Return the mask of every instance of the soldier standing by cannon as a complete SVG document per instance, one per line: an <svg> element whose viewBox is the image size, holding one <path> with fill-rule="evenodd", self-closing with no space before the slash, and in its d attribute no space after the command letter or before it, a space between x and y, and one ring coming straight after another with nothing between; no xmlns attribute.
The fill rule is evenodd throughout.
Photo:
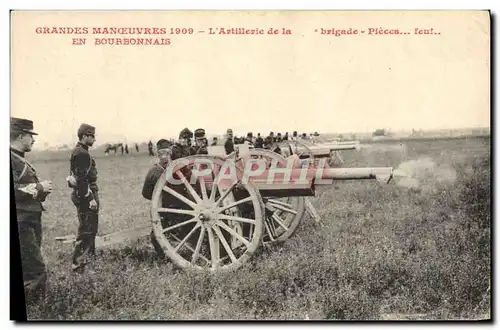
<svg viewBox="0 0 500 330"><path fill-rule="evenodd" d="M227 129L226 136L226 140L224 145L226 154L227 155L228 155L235 151L234 150L233 132L232 129Z"/></svg>
<svg viewBox="0 0 500 330"><path fill-rule="evenodd" d="M180 132L178 141L172 146L172 160L185 157L192 155L191 154L190 146L188 141L193 137L193 133L187 128L185 128Z"/></svg>
<svg viewBox="0 0 500 330"><path fill-rule="evenodd" d="M79 225L73 257L72 264L73 271L83 271L86 264L91 256L95 255L95 240L98 229L98 215L100 203L98 193L97 178L98 174L95 161L88 151L91 146L95 143L95 127L84 123L79 128L77 134L79 141L74 148L71 155L70 164L70 175L67 179L69 187L73 188L71 199L77 210L78 214Z"/></svg>
<svg viewBox="0 0 500 330"><path fill-rule="evenodd" d="M191 147L191 155L202 154L208 154L208 148L207 150L208 142L208 141L205 136L205 130L201 128L200 128L194 131L194 133L195 145Z"/></svg>
<svg viewBox="0 0 500 330"><path fill-rule="evenodd" d="M157 148L158 162L149 170L147 174L143 185L142 194L143 197L148 200L151 200L154 189L157 182L172 159L172 146L171 142L165 139L160 139L157 143ZM161 259L165 259L165 255L154 234L152 230L150 235L152 244L156 252ZM167 220L164 216L161 221L164 222ZM164 201L166 206L168 201Z"/></svg>
<svg viewBox="0 0 500 330"><path fill-rule="evenodd" d="M25 158L25 153L30 152L35 141L33 136L38 134L33 131L33 122L30 120L11 117L10 147L11 165L15 196L17 223L21 253L22 270L26 304L31 304L44 297L46 288L47 276L45 263L41 253L42 231L41 215L44 210L42 203L52 191L52 181L40 181L33 166Z"/></svg>
<svg viewBox="0 0 500 330"><path fill-rule="evenodd" d="M260 132L259 134L258 132L257 137L255 141L255 148L260 148L261 150L264 146L264 139L262 138Z"/></svg>

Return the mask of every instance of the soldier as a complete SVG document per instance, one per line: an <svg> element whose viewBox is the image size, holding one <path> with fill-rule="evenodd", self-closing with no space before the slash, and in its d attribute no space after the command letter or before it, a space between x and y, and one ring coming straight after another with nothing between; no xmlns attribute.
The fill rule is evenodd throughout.
<svg viewBox="0 0 500 330"><path fill-rule="evenodd" d="M218 138L217 137L213 137L213 142L212 140L211 146L216 146L218 142Z"/></svg>
<svg viewBox="0 0 500 330"><path fill-rule="evenodd" d="M180 132L178 142L175 143L172 147L172 160L189 156L191 155L191 151L188 142L193 136L193 133L187 128L185 128Z"/></svg>
<svg viewBox="0 0 500 330"><path fill-rule="evenodd" d="M128 144L125 144L125 153L128 154L129 154Z"/></svg>
<svg viewBox="0 0 500 330"><path fill-rule="evenodd" d="M252 146L254 145L253 137L253 133L252 132L248 132L245 140L247 142Z"/></svg>
<svg viewBox="0 0 500 330"><path fill-rule="evenodd" d="M153 147L152 141L150 140L148 144L148 148L149 156L154 156Z"/></svg>
<svg viewBox="0 0 500 330"><path fill-rule="evenodd" d="M79 225L73 257L72 264L72 270L82 272L90 257L95 255L95 239L98 229L98 216L100 204L98 193L97 179L98 175L95 161L88 151L91 146L95 143L95 127L88 124L82 123L78 129L77 134L79 141L74 148L71 155L70 164L70 175L67 179L69 187L73 189L71 199L77 210L78 215Z"/></svg>
<svg viewBox="0 0 500 330"><path fill-rule="evenodd" d="M272 137L271 138L274 143L276 140L276 136L275 138L274 133L275 132L271 131L268 137ZM267 138L266 137L265 141L269 140Z"/></svg>
<svg viewBox="0 0 500 330"><path fill-rule="evenodd" d="M10 145L11 165L15 194L16 214L20 245L25 298L27 304L35 303L39 299L44 299L47 279L46 267L41 252L42 230L41 216L44 209L42 203L52 191L52 181L40 181L33 166L25 158L25 153L30 152L35 141L33 136L38 134L33 131L33 122L30 120L11 117Z"/></svg>
<svg viewBox="0 0 500 330"><path fill-rule="evenodd" d="M139 147L138 143L135 143L135 146L136 152L139 152Z"/></svg>
<svg viewBox="0 0 500 330"><path fill-rule="evenodd" d="M228 155L235 151L234 150L233 132L232 129L227 129L227 130L226 134L227 138L224 145L226 154L227 155Z"/></svg>
<svg viewBox="0 0 500 330"><path fill-rule="evenodd" d="M207 150L208 142L208 141L205 136L205 130L201 128L195 130L194 134L195 142L195 146L191 146L191 155L202 154L208 154L208 148Z"/></svg>
<svg viewBox="0 0 500 330"><path fill-rule="evenodd" d="M282 136L280 132L279 133L278 131L277 136L275 141L278 142L282 142Z"/></svg>
<svg viewBox="0 0 500 330"><path fill-rule="evenodd" d="M255 143L255 148L263 148L264 146L264 140L261 136L259 132L257 135L257 137Z"/></svg>
<svg viewBox="0 0 500 330"><path fill-rule="evenodd" d="M267 136L265 142L265 149L272 151L281 155L281 150L279 147L275 142L271 136Z"/></svg>
<svg viewBox="0 0 500 330"><path fill-rule="evenodd" d="M294 131L292 137L292 141L297 141L298 139L298 132L296 131Z"/></svg>
<svg viewBox="0 0 500 330"><path fill-rule="evenodd" d="M288 132L285 132L285 134L283 138L283 141L288 141L289 140L289 136Z"/></svg>
<svg viewBox="0 0 500 330"><path fill-rule="evenodd" d="M171 142L165 139L162 139L157 142L157 149L158 161L148 172L145 179L142 191L142 195L146 200L151 200L154 188L157 182L168 165L172 158ZM163 250L154 235L154 231L152 231L150 236L154 248L159 257L163 259L165 256ZM167 220L162 216L162 223Z"/></svg>

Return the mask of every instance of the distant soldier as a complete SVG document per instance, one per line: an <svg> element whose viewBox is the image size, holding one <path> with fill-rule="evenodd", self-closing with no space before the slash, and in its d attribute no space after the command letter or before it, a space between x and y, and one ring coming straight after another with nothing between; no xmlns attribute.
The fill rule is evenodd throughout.
<svg viewBox="0 0 500 330"><path fill-rule="evenodd" d="M271 138L275 143L276 139L276 138L273 131L271 131L268 137L272 137ZM267 138L266 139L267 141Z"/></svg>
<svg viewBox="0 0 500 330"><path fill-rule="evenodd" d="M128 154L129 154L128 145L129 144L125 144L125 153Z"/></svg>
<svg viewBox="0 0 500 330"><path fill-rule="evenodd" d="M282 136L280 132L279 133L278 131L277 136L275 141L278 142L282 142Z"/></svg>
<svg viewBox="0 0 500 330"><path fill-rule="evenodd" d="M283 138L283 141L288 141L289 139L289 137L288 132L286 132Z"/></svg>
<svg viewBox="0 0 500 330"><path fill-rule="evenodd" d="M25 153L30 152L35 141L32 135L39 135L33 131L33 122L30 120L12 117L10 125L11 129L10 136L10 152L12 176L14 185L17 222L21 253L22 270L26 304L32 304L45 296L47 277L46 266L41 253L42 231L42 222L41 217L44 210L42 203L52 191L52 181L40 181L33 166L25 158Z"/></svg>
<svg viewBox="0 0 500 330"><path fill-rule="evenodd" d="M121 155L125 154L124 153L124 147L122 143L120 143Z"/></svg>
<svg viewBox="0 0 500 330"><path fill-rule="evenodd" d="M208 148L207 150L208 142L208 141L205 136L205 130L201 128L200 128L194 131L194 133L195 145L191 147L191 155L204 154L208 154Z"/></svg>
<svg viewBox="0 0 500 330"><path fill-rule="evenodd" d="M193 137L193 133L187 128L185 128L180 132L178 141L172 146L172 160L178 159L179 158L183 158L191 155L191 151L187 141Z"/></svg>
<svg viewBox="0 0 500 330"><path fill-rule="evenodd" d="M139 152L139 147L138 143L135 143L135 146L136 152Z"/></svg>
<svg viewBox="0 0 500 330"><path fill-rule="evenodd" d="M150 140L148 144L148 148L149 156L154 156L153 148L153 144L151 140Z"/></svg>
<svg viewBox="0 0 500 330"><path fill-rule="evenodd" d="M272 151L281 155L281 150L271 136L267 136L265 142L265 149Z"/></svg>
<svg viewBox="0 0 500 330"><path fill-rule="evenodd" d="M230 153L234 152L234 144L235 144L233 140L233 133L232 129L227 129L226 136L226 140L224 145L226 154L227 155L232 154Z"/></svg>
<svg viewBox="0 0 500 330"><path fill-rule="evenodd" d="M73 257L72 264L72 270L82 272L85 266L88 262L90 257L95 255L95 239L98 229L98 216L100 204L98 193L97 179L98 173L95 161L88 151L91 146L95 143L95 127L84 123L78 129L77 134L79 141L74 148L71 155L70 164L70 175L68 178L68 184L73 190L71 195L71 199L77 210L78 215L79 225Z"/></svg>
<svg viewBox="0 0 500 330"><path fill-rule="evenodd" d="M142 191L142 195L145 199L150 200L152 199L153 192L156 184L159 179L172 159L172 146L171 142L165 139L162 139L157 142L157 148L158 162L149 170L147 174L144 182ZM159 244L154 234L153 230L150 235L153 247L160 258L164 258L165 256L163 250ZM167 220L164 215L162 215L162 224ZM168 201L164 201L164 205L168 205Z"/></svg>
<svg viewBox="0 0 500 330"><path fill-rule="evenodd" d="M254 145L253 134L252 132L248 132L245 140L247 142L252 146Z"/></svg>
<svg viewBox="0 0 500 330"><path fill-rule="evenodd" d="M212 146L216 146L218 142L218 138L217 137L213 137L213 139L211 145Z"/></svg>
<svg viewBox="0 0 500 330"><path fill-rule="evenodd" d="M259 134L258 132L257 137L255 141L255 148L260 148L261 150L264 146L264 139L262 138L260 132Z"/></svg>
<svg viewBox="0 0 500 330"><path fill-rule="evenodd" d="M294 131L292 137L292 141L297 141L298 137L298 132L296 131Z"/></svg>

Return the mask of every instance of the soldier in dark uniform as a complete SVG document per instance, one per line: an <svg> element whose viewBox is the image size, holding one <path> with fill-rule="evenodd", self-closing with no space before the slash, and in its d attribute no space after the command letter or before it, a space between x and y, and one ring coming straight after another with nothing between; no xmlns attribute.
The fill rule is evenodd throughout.
<svg viewBox="0 0 500 330"><path fill-rule="evenodd" d="M257 137L255 143L255 148L260 148L261 150L264 146L264 140L261 136L259 132L257 135Z"/></svg>
<svg viewBox="0 0 500 330"><path fill-rule="evenodd" d="M194 131L194 133L195 145L191 147L191 155L204 154L208 154L208 148L207 150L208 142L208 141L205 136L205 130L201 128L200 128Z"/></svg>
<svg viewBox="0 0 500 330"><path fill-rule="evenodd" d="M287 131L283 137L283 141L288 141L289 137L289 135Z"/></svg>
<svg viewBox="0 0 500 330"><path fill-rule="evenodd" d="M149 170L147 174L143 185L142 194L143 197L148 200L151 200L155 186L157 182L172 159L172 143L166 139L162 139L157 142L157 148L158 162ZM150 236L154 248L159 257L163 259L165 256L163 250L154 235L154 231L152 231ZM162 221L164 228L166 219L162 214ZM164 201L163 205L167 205L167 201Z"/></svg>
<svg viewBox="0 0 500 330"><path fill-rule="evenodd" d="M136 152L139 152L139 147L138 143L135 143L135 146Z"/></svg>
<svg viewBox="0 0 500 330"><path fill-rule="evenodd" d="M226 136L227 134L227 137L224 145L226 154L227 155L231 154L235 150L234 148L233 133L232 129L227 129Z"/></svg>
<svg viewBox="0 0 500 330"><path fill-rule="evenodd" d="M251 145L253 146L254 144L253 138L253 134L252 132L248 132L245 140L247 142Z"/></svg>
<svg viewBox="0 0 500 330"><path fill-rule="evenodd" d="M278 131L277 136L275 141L278 142L282 142L282 136L280 132L279 133Z"/></svg>
<svg viewBox="0 0 500 330"><path fill-rule="evenodd" d="M153 144L151 140L150 140L148 144L148 148L149 156L154 156L153 148Z"/></svg>
<svg viewBox="0 0 500 330"><path fill-rule="evenodd" d="M79 141L74 148L71 155L70 164L70 175L68 178L68 184L73 190L71 195L71 199L77 210L78 215L79 225L73 257L72 264L72 269L76 271L82 271L90 256L95 255L95 239L98 229L98 216L100 203L98 193L97 179L98 175L95 161L88 150L95 142L95 127L84 123L80 125L77 134Z"/></svg>
<svg viewBox="0 0 500 330"><path fill-rule="evenodd" d="M211 146L216 146L218 142L218 138L217 137L213 137L213 142L212 140Z"/></svg>
<svg viewBox="0 0 500 330"><path fill-rule="evenodd" d="M33 130L33 122L29 120L11 117L10 148L11 167L14 186L17 221L21 253L22 269L26 304L33 304L39 299L43 299L45 295L47 276L45 263L41 253L42 229L41 217L44 210L42 203L52 191L52 183L48 181L40 181L33 166L25 158L25 153L30 151L35 141L32 135L37 135Z"/></svg>
<svg viewBox="0 0 500 330"><path fill-rule="evenodd" d="M265 149L272 151L281 155L281 150L277 144L276 144L271 136L267 136L265 142Z"/></svg>
<svg viewBox="0 0 500 330"><path fill-rule="evenodd" d="M173 160L186 157L191 155L191 151L188 142L193 136L193 133L187 128L185 128L180 132L178 141L172 146L172 160Z"/></svg>

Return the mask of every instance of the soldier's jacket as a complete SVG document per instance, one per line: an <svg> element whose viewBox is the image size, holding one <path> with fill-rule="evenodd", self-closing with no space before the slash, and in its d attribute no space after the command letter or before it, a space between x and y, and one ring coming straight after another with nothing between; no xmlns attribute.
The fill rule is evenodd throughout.
<svg viewBox="0 0 500 330"><path fill-rule="evenodd" d="M264 144L264 141L262 137L257 137L259 138L256 138L255 144L255 148L263 148Z"/></svg>
<svg viewBox="0 0 500 330"><path fill-rule="evenodd" d="M161 176L168 164L168 160L161 160L161 161L154 165L148 172L146 176L142 191L142 196L147 199L151 201L154 188L157 182Z"/></svg>
<svg viewBox="0 0 500 330"><path fill-rule="evenodd" d="M47 195L43 192L43 188L40 183L34 168L24 157L24 153L14 149L11 149L11 165L15 194L15 202L17 210L35 212L40 212L44 211L42 203L45 199Z"/></svg>
<svg viewBox="0 0 500 330"><path fill-rule="evenodd" d="M172 160L173 160L190 156L191 154L191 148L188 146L184 146L178 143L175 143L172 147Z"/></svg>
<svg viewBox="0 0 500 330"><path fill-rule="evenodd" d="M226 154L228 155L234 152L234 143L232 139L227 139L224 145Z"/></svg>
<svg viewBox="0 0 500 330"><path fill-rule="evenodd" d="M90 200L94 198L94 192L98 192L97 181L98 174L95 161L88 151L88 146L78 142L72 151L70 163L70 171L76 180L76 186L74 189L77 197Z"/></svg>
<svg viewBox="0 0 500 330"><path fill-rule="evenodd" d="M202 146L192 146L190 149L191 156L192 155L206 155L208 154L208 150L206 146L204 145Z"/></svg>

